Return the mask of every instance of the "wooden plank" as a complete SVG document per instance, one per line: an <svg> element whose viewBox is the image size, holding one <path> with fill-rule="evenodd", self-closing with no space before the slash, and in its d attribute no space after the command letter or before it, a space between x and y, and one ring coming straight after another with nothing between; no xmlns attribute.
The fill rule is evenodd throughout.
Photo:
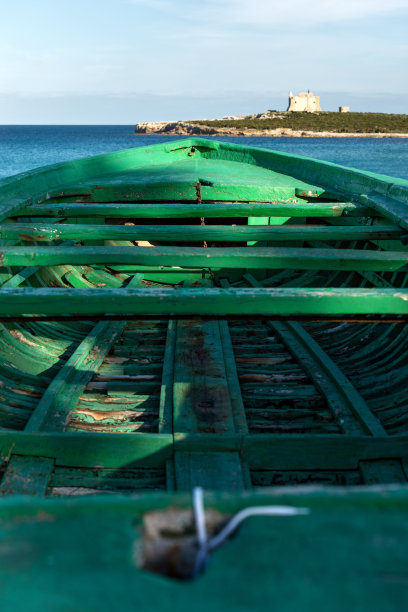
<svg viewBox="0 0 408 612"><path fill-rule="evenodd" d="M346 376L328 355L299 323L287 321L289 322L268 322L268 324L286 346L294 358L307 373L324 396L333 415L343 431L349 435L358 435L364 433L375 436L387 436L386 432L379 420L371 411L364 399ZM248 273L245 277L248 283L255 287L259 287L260 283Z"/></svg>
<svg viewBox="0 0 408 612"><path fill-rule="evenodd" d="M374 436L387 436L386 432L380 422L371 411L363 398L350 381L326 353L299 323L289 322L269 322L269 326L274 330L286 345L293 356L312 379L317 388L322 392L334 417L344 432L349 435L358 435L364 433Z"/></svg>
<svg viewBox="0 0 408 612"><path fill-rule="evenodd" d="M41 267L31 266L22 269L2 283L1 286L3 288L11 288L19 286L29 278L41 269L39 268ZM67 246L72 244L72 241L67 240L63 243Z"/></svg>
<svg viewBox="0 0 408 612"><path fill-rule="evenodd" d="M407 230L408 228L408 210L406 198L407 198L407 192L405 187L405 202L392 197L374 191L359 196L358 199L363 205L368 205L379 214L399 225Z"/></svg>
<svg viewBox="0 0 408 612"><path fill-rule="evenodd" d="M230 399L235 428L236 431L245 434L248 432L248 427L241 392L236 365L236 362L232 345L228 324L227 320L223 320L219 322L220 335L225 364L226 375L228 383Z"/></svg>
<svg viewBox="0 0 408 612"><path fill-rule="evenodd" d="M66 264L78 265L111 264L131 264L153 266L223 267L227 268L268 269L358 270L395 271L406 265L408 261L408 251L372 251L352 249L333 249L277 247L219 247L215 248L193 247L124 247L120 246L108 247L89 246L73 247L51 246L21 247L0 247L0 266L52 266Z"/></svg>
<svg viewBox="0 0 408 612"><path fill-rule="evenodd" d="M264 469L307 470L324 469L328 470L341 469L358 469L361 460L390 459L397 459L406 460L408 456L408 436L378 437L363 436L327 435L316 434L307 436L294 434L288 435L254 434L243 437L242 455L247 460L251 469Z"/></svg>
<svg viewBox="0 0 408 612"><path fill-rule="evenodd" d="M175 434L191 434L210 433L218 437L235 433L234 409L231 399L225 363L219 321L178 320L175 353L173 392L173 429ZM226 490L242 490L245 485L244 470L238 453L228 453L218 452L210 443L204 452L196 449L192 452L175 452L174 464L175 470L175 482L177 489L190 490L195 486L202 486L206 488ZM201 281L201 285L208 287L212 281ZM197 284L192 291L197 290Z"/></svg>
<svg viewBox="0 0 408 612"><path fill-rule="evenodd" d="M236 431L244 434L248 434L248 427L246 418L245 409L242 398L236 363L236 357L234 353L228 322L222 319L219 323L220 333L224 357L232 408L233 412L235 427ZM229 286L228 279L220 279L221 286L225 288Z"/></svg>
<svg viewBox="0 0 408 612"><path fill-rule="evenodd" d="M206 321L197 320L180 320L177 324L177 335L175 355L173 392L174 410L174 431L179 433L183 432L200 433L225 433L234 431L234 424L224 362L218 321Z"/></svg>
<svg viewBox="0 0 408 612"><path fill-rule="evenodd" d="M162 376L160 396L159 419L159 433L171 433L173 430L173 418L172 414L173 402L173 387L174 365L174 360L176 339L177 325L176 321L170 320L168 324L163 362Z"/></svg>
<svg viewBox="0 0 408 612"><path fill-rule="evenodd" d="M171 202L153 203L124 203L120 202L106 203L67 203L61 202L36 204L25 208L17 213L21 216L52 216L69 218L74 217L118 217L147 218L218 217L262 217L266 216L279 217L339 217L346 211L350 215L367 216L374 211L370 208L349 202L323 202L303 203L281 202L198 202L181 203Z"/></svg>
<svg viewBox="0 0 408 612"><path fill-rule="evenodd" d="M381 484L404 483L408 482L405 474L400 460L394 459L375 459L373 460L366 460L360 461L360 470L364 480L365 484Z"/></svg>
<svg viewBox="0 0 408 612"><path fill-rule="evenodd" d="M213 240L227 241L290 240L378 240L399 239L404 236L408 237L408 233L396 225L382 226L336 226L332 227L303 225L296 226L290 225L259 225L264 218L255 217L252 221L252 225L233 226L223 225L172 225L167 226L153 225L149 226L123 225L87 225L75 224L17 223L8 223L0 226L0 238L6 240L29 240L38 242L64 239L85 240L96 239L157 241L162 240L194 241ZM282 216L282 220L288 219Z"/></svg>
<svg viewBox="0 0 408 612"><path fill-rule="evenodd" d="M249 462L251 469L356 469L362 460L386 459L399 459L403 462L408 461L408 435L383 437L332 435L317 434L308 436L293 434L237 434L223 435L186 433L174 435L174 449L178 452L238 452ZM22 456L54 458L56 465L76 467L93 467L118 468L131 463L136 467L160 467L173 456L173 436L169 434L153 434L133 433L96 435L92 433L32 432L0 432L0 456L3 460L13 454Z"/></svg>
<svg viewBox="0 0 408 612"><path fill-rule="evenodd" d="M17 273L12 276L1 285L1 288L12 288L20 286L24 282L39 270L41 268L33 266L34 267L30 267L24 268Z"/></svg>
<svg viewBox="0 0 408 612"><path fill-rule="evenodd" d="M176 484L178 490L191 491L192 487L199 486L207 490L228 492L241 491L247 486L244 477L238 453L230 453L209 451L211 452L175 452L175 460Z"/></svg>
<svg viewBox="0 0 408 612"><path fill-rule="evenodd" d="M27 432L44 429L57 431L64 428L68 421L70 416L86 386L92 378L115 342L119 338L128 322L99 322L80 344L52 381L38 403L25 428ZM134 287L141 283L142 275L136 275L129 283Z"/></svg>
<svg viewBox="0 0 408 612"><path fill-rule="evenodd" d="M6 471L0 484L0 496L13 495L21 495L44 496L47 490L48 484L54 468L54 460L47 457L28 457L12 455L8 463Z"/></svg>
<svg viewBox="0 0 408 612"><path fill-rule="evenodd" d="M4 289L0 290L0 315L15 316L22 314L39 315L61 315L65 314L102 316L106 313L125 315L167 316L192 315L216 316L239 315L289 316L310 315L314 316L387 314L408 315L408 290L387 288L331 288L325 289L305 288L210 288L193 290L156 287L132 289L126 288L113 289L109 288L77 289L53 288L26 288Z"/></svg>
<svg viewBox="0 0 408 612"><path fill-rule="evenodd" d="M33 458L38 457L54 458L56 465L76 467L93 467L120 468L124 465L132 464L136 467L160 467L173 456L173 438L171 434L154 434L133 432L120 434L106 433L99 435L94 433L72 432L14 432L0 432L0 457L5 460L12 454Z"/></svg>
<svg viewBox="0 0 408 612"><path fill-rule="evenodd" d="M12 216L17 214L21 214L21 210L27 208L27 206L31 205L31 199L23 200L22 202L21 198L8 198L5 203L0 204L0 222Z"/></svg>

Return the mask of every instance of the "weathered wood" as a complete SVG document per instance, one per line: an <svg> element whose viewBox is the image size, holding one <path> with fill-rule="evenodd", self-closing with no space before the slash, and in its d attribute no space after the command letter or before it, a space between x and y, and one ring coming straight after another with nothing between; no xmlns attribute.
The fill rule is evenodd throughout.
<svg viewBox="0 0 408 612"><path fill-rule="evenodd" d="M219 321L178 320L175 353L173 392L173 428L175 433L193 434L210 433L218 437L235 433L234 410L237 398L231 400L228 377L224 358L223 345ZM190 490L195 486L225 490L242 490L250 478L244 476L246 469L241 463L238 453L218 453L210 446L203 452L175 452L175 482L177 488ZM201 281L201 286L208 287L212 281ZM197 292L197 282L192 290Z"/></svg>
<svg viewBox="0 0 408 612"><path fill-rule="evenodd" d="M38 403L25 428L27 432L45 429L49 431L57 431L63 429L86 386L92 378L115 342L122 333L128 322L99 322L78 347L60 370L47 389ZM130 284L134 287L140 284L143 276L137 275L132 279Z"/></svg>
<svg viewBox="0 0 408 612"><path fill-rule="evenodd" d="M12 455L8 463L5 474L0 484L0 496L13 495L26 495L43 496L46 494L47 488L54 466L54 460L47 457L28 457Z"/></svg>
<svg viewBox="0 0 408 612"><path fill-rule="evenodd" d="M367 205L371 207L379 214L390 220L398 224L406 230L408 230L408 220L407 203L396 198L373 191L359 196L358 199L363 205Z"/></svg>
<svg viewBox="0 0 408 612"><path fill-rule="evenodd" d="M340 288L317 289L313 288L277 288L269 289L263 288L231 288L227 289L215 288L198 289L148 288L133 289L125 288L114 289L106 288L85 289L45 288L18 288L1 290L0 315L16 316L21 314L42 315L68 314L81 315L103 315L107 313L129 315L165 316L194 315L222 316L233 315L297 316L302 315L350 315L393 314L408 315L408 289L376 288L367 289L353 288L348 289Z"/></svg>
<svg viewBox="0 0 408 612"><path fill-rule="evenodd" d="M0 203L0 221L4 220L11 216L15 215L20 214L21 210L32 204L31 203L31 199L29 198L25 200L21 198L15 197L10 197L12 198L7 198L5 202Z"/></svg>
<svg viewBox="0 0 408 612"><path fill-rule="evenodd" d="M408 453L408 436L380 437L363 436L325 435L320 434L307 436L294 434L288 435L255 434L247 436L243 439L242 453L252 469L348 469L358 469L361 460L390 459L400 458L406 460Z"/></svg>
<svg viewBox="0 0 408 612"><path fill-rule="evenodd" d="M231 435L197 434L174 434L175 449L181 452L226 452L241 451L252 469L355 469L361 460L373 460L378 458L391 459L398 458L406 462L408 458L408 435L382 437L333 435L260 434L246 435L236 433ZM56 432L0 432L0 457L4 458L9 457L11 452L16 455L54 458L57 465L84 467L84 463L89 467L101 466L113 468L132 463L136 466L155 467L159 466L172 457L173 436L169 434L151 434L133 433L96 435L92 433Z"/></svg>
<svg viewBox="0 0 408 612"><path fill-rule="evenodd" d="M30 267L24 268L17 273L13 275L1 285L1 288L12 288L20 286L24 282L34 274L41 268L34 266Z"/></svg>
<svg viewBox="0 0 408 612"><path fill-rule="evenodd" d="M365 484L376 484L407 483L407 477L404 471L400 460L394 459L383 459L366 460L362 460L359 465Z"/></svg>
<svg viewBox="0 0 408 612"><path fill-rule="evenodd" d="M302 203L280 202L230 202L206 203L189 202L179 203L175 202L151 203L125 203L121 202L111 203L70 203L59 202L33 205L18 212L19 216L52 216L69 218L74 217L117 217L148 218L217 217L262 217L269 216L276 217L280 216L289 217L339 217L346 211L351 215L366 216L374 211L369 208L348 202L340 202L330 203L324 202Z"/></svg>
<svg viewBox="0 0 408 612"><path fill-rule="evenodd" d="M124 433L120 435L108 433L98 435L94 433L74 432L9 432L5 433L0 431L0 457L4 459L13 454L31 458L40 457L54 458L56 465L76 467L100 467L119 468L127 464L133 464L140 467L157 467L163 465L173 454L173 438L171 434L131 433Z"/></svg>
<svg viewBox="0 0 408 612"><path fill-rule="evenodd" d="M352 249L324 249L312 248L308 249L284 247L233 247L229 248L177 247L93 247L89 246L73 247L43 246L37 247L0 247L0 266L52 266L64 264L130 264L160 266L216 267L256 269L260 268L273 269L355 270L394 271L406 265L408 261L408 251L371 251Z"/></svg>
<svg viewBox="0 0 408 612"><path fill-rule="evenodd" d="M223 320L219 322L220 335L225 364L226 373L233 416L236 431L244 434L248 432L248 428L245 414L245 410L242 398L236 364L234 353L227 321Z"/></svg>
<svg viewBox="0 0 408 612"><path fill-rule="evenodd" d="M238 453L234 453L216 452L212 450L209 452L176 452L175 457L175 461L176 485L178 490L185 491L191 491L192 487L199 486L207 490L230 492L235 491L241 491L247 486L247 482L245 481Z"/></svg>
<svg viewBox="0 0 408 612"><path fill-rule="evenodd" d="M183 432L200 433L210 432L219 434L234 431L234 423L226 375L218 321L206 321L195 320L178 321L175 357L173 390L174 400L174 431L179 433Z"/></svg>
<svg viewBox="0 0 408 612"><path fill-rule="evenodd" d="M269 322L271 327L286 344L291 353L311 377L315 384L325 396L332 413L342 429L346 434L355 435L366 433L375 436L383 436L387 435L380 422L369 409L366 402L350 381L328 355L306 331L298 322Z"/></svg>
<svg viewBox="0 0 408 612"><path fill-rule="evenodd" d="M175 320L170 320L168 325L163 363L160 398L159 421L159 433L171 433L173 430L173 417L172 413L173 403L173 387L174 365L175 348L176 342L177 324Z"/></svg>
<svg viewBox="0 0 408 612"><path fill-rule="evenodd" d="M385 226L337 226L331 227L304 225L259 225L264 217L253 219L252 225L233 226L227 225L175 225L171 226L151 225L109 225L49 224L36 222L32 223L8 223L0 226L0 238L5 240L44 241L50 241L64 239L85 240L112 239L110 240L189 241L218 240L222 241L271 240L383 240L398 239L408 234L401 228L395 225Z"/></svg>
<svg viewBox="0 0 408 612"><path fill-rule="evenodd" d="M269 322L267 323L287 347L292 355L311 378L316 386L323 394L333 415L343 431L349 435L359 435L366 433L376 436L387 436L386 432L379 420L371 411L363 398L350 381L328 355L299 323L287 321L289 322ZM261 284L249 274L244 277L253 286L257 287Z"/></svg>

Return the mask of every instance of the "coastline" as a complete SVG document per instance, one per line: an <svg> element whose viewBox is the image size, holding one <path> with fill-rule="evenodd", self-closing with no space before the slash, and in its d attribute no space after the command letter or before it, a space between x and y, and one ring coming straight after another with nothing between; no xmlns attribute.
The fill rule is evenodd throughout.
<svg viewBox="0 0 408 612"><path fill-rule="evenodd" d="M393 133L377 132L373 133L351 132L315 131L307 130L295 130L288 128L266 129L244 129L220 127L216 128L205 125L198 125L184 121L174 121L170 122L147 122L135 124L135 133L140 134L158 134L162 135L227 136L264 137L295 137L310 138L314 137L325 138L399 138L404 139L408 138L408 133Z"/></svg>

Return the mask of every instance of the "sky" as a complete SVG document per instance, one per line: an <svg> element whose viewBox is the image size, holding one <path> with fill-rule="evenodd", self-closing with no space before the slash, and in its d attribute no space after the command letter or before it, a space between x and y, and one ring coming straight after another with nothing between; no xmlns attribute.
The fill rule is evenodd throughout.
<svg viewBox="0 0 408 612"><path fill-rule="evenodd" d="M347 105L356 111L408 113L408 0L61 0L0 0L1 17L0 58L0 124L130 124L146 121L210 118L264 111L268 109L286 110L289 92L311 91L320 97L322 110L338 110L338 105Z"/></svg>

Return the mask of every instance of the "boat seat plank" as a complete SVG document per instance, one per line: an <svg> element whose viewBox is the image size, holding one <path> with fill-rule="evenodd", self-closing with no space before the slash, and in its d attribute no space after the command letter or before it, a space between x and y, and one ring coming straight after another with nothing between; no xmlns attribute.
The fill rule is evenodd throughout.
<svg viewBox="0 0 408 612"><path fill-rule="evenodd" d="M7 458L10 454L10 447L14 455L29 457L40 457L53 458L56 465L69 467L116 468L132 463L136 467L159 467L173 457L174 451L195 453L206 452L240 453L251 469L284 469L288 470L325 469L356 469L362 460L389 459L400 459L406 472L408 463L408 435L380 437L366 436L349 436L341 434L311 434L307 435L281 434L243 434L238 432L223 436L211 434L175 434L125 433L119 435L112 433L97 434L86 432L0 432L0 457Z"/></svg>
<svg viewBox="0 0 408 612"><path fill-rule="evenodd" d="M109 247L93 247L89 246L73 247L54 246L18 247L0 247L0 263L4 266L50 266L66 264L118 264L122 263L142 265L163 266L216 267L258 269L308 269L353 270L395 271L406 265L408 261L408 251L371 251L352 249L333 249L278 247L219 247L215 248L193 247L123 247L119 246Z"/></svg>
<svg viewBox="0 0 408 612"><path fill-rule="evenodd" d="M253 225L232 226L228 225L173 225L164 226L156 225L98 225L64 224L48 225L44 223L8 223L0 226L0 238L6 240L29 240L43 242L64 239L87 240L92 239L166 241L192 241L215 240L226 241L267 240L360 240L384 240L399 239L408 233L395 225L383 226L337 226L331 227L303 225L298 226L282 225L269 225L259 226L258 222Z"/></svg>
<svg viewBox="0 0 408 612"><path fill-rule="evenodd" d="M103 316L107 313L122 315L170 316L197 315L222 317L226 315L279 316L317 315L321 316L338 315L355 315L385 314L408 315L408 290L387 288L329 288L325 289L305 288L210 288L193 290L182 288L104 288L82 289L48 288L17 288L0 290L0 314L11 318L28 313L32 315L93 315Z"/></svg>
<svg viewBox="0 0 408 612"><path fill-rule="evenodd" d="M25 208L18 212L18 216L45 216L66 218L77 217L101 217L164 218L239 217L340 217L346 212L348 216L364 217L378 215L372 208L349 202L305 202L301 203L283 202L194 202L174 202L151 203L139 202L135 203L121 202L103 202L67 203L63 202L35 204Z"/></svg>

